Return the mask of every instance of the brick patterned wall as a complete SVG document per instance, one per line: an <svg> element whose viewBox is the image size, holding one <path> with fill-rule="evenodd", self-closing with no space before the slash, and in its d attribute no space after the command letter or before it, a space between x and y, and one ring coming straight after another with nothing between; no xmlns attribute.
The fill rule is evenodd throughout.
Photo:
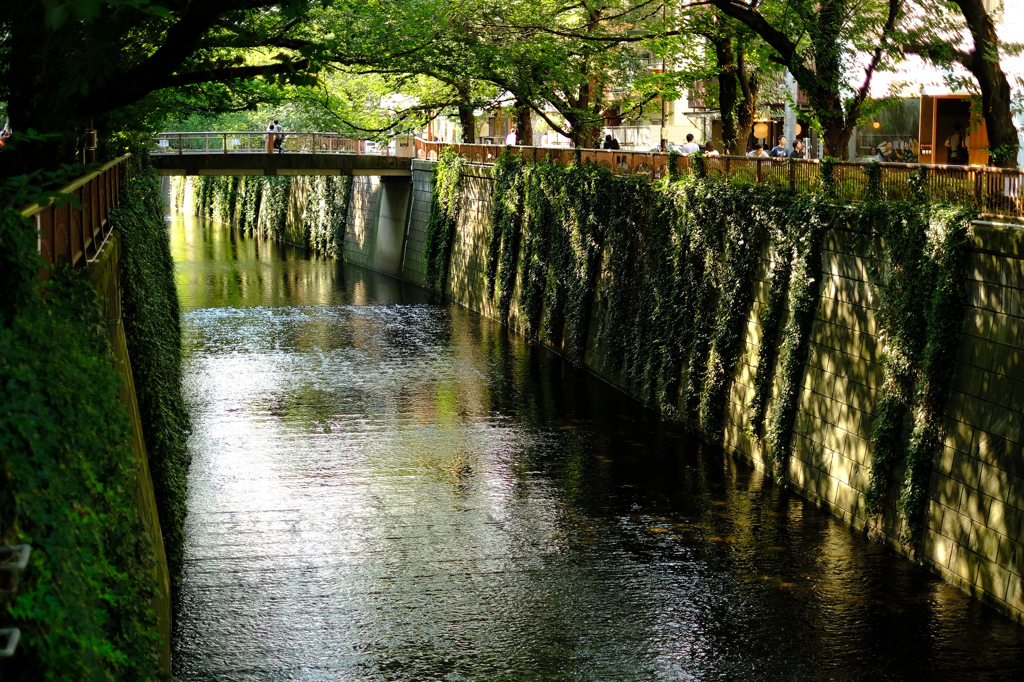
<svg viewBox="0 0 1024 682"><path fill-rule="evenodd" d="M934 459L928 529L922 561L954 583L1020 620L1024 614L1024 451L1021 447L1024 395L1024 229L978 224L974 229L968 278L970 301L947 414L946 449ZM882 380L881 354L884 347L874 313L879 295L870 280L868 238L844 229L833 229L822 243L821 298L814 324L787 472L788 485L851 525L898 549L902 530L890 508L883 521L865 512L863 498L870 472L872 415ZM490 224L490 168L469 167L465 173L462 210L446 293L450 298L489 317L496 317L495 305L486 297L485 262ZM725 448L762 469L765 459L760 443L749 435L750 405L761 331L758 320L767 296L772 254L765 252L754 283L754 302L747 321L746 350L738 364L726 414ZM422 284L422 248L429 213L432 163L415 161L413 174L414 202L406 239L403 276ZM592 316L584 365L620 388L621 377L602 368L603 349L594 344L599 320ZM513 305L509 325L521 330L517 308ZM776 375L775 395L782 380Z"/></svg>

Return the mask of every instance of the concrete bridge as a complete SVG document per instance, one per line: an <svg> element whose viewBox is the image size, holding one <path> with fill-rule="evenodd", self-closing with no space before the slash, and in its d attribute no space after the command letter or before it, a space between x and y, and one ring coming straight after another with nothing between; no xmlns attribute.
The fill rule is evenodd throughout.
<svg viewBox="0 0 1024 682"><path fill-rule="evenodd" d="M150 157L157 174L168 176L195 175L336 175L359 176L411 176L412 140L401 140L396 143L396 155L383 153L371 142L346 138L334 133L280 133L277 148L268 154L267 132L230 132L161 133L154 136Z"/></svg>

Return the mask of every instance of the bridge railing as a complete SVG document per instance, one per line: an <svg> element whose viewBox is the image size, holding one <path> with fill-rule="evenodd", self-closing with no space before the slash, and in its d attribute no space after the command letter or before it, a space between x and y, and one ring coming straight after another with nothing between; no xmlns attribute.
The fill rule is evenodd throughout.
<svg viewBox="0 0 1024 682"><path fill-rule="evenodd" d="M223 132L163 132L152 136L150 155L182 154L239 153L267 153L268 136L275 135L281 137L281 148L283 152L322 154L387 154L386 147L382 151L372 142L348 138L337 133L327 132L289 132L279 133L245 131Z"/></svg>
<svg viewBox="0 0 1024 682"><path fill-rule="evenodd" d="M911 198L911 174L917 169L924 168L928 195L932 201L943 201L975 207L983 217L1024 220L1024 170L977 166L881 163L879 189L880 200L906 200ZM706 175L730 181L788 187L796 191L812 191L821 184L821 160L794 159L794 160L732 156L704 156ZM610 150L580 149L581 162L598 164L616 173L641 173L658 180L668 175L669 154ZM835 162L834 173L837 196L840 201L855 202L866 198L869 183L868 162ZM419 159L436 160L444 147L452 147L471 163L492 164L505 147L501 145L485 145L432 142L416 139L415 154ZM574 162L576 150L563 148L515 147L510 148L525 160L567 165ZM684 175L693 173L692 157L679 157L678 163L679 172Z"/></svg>
<svg viewBox="0 0 1024 682"><path fill-rule="evenodd" d="M76 180L60 190L60 194L69 195L67 200L51 200L44 205L32 204L21 211L22 216L33 219L40 234L38 243L39 252L47 264L68 263L74 267L84 267L99 255L111 232L110 211L118 205L120 191L126 179L131 154L125 155ZM45 280L48 276L48 270L40 274Z"/></svg>

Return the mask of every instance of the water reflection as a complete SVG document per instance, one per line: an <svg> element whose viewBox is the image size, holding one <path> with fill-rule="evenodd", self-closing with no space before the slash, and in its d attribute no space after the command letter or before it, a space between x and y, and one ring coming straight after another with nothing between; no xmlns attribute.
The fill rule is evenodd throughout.
<svg viewBox="0 0 1024 682"><path fill-rule="evenodd" d="M1014 678L1024 662L1024 637L1017 626L915 566L849 531L727 456L700 448L616 391L467 310L430 305L422 291L366 271L308 258L299 250L241 237L223 226L181 217L171 224L186 337L186 392L195 423L186 574L178 601L174 671L183 680L573 680Z"/></svg>

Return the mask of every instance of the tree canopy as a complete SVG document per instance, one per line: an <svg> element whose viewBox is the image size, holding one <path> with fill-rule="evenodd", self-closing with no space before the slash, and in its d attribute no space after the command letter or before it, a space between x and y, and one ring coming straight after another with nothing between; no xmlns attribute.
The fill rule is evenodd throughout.
<svg viewBox="0 0 1024 682"><path fill-rule="evenodd" d="M531 111L578 145L589 145L607 117L654 109L700 81L721 109L727 148L746 138L760 97L789 69L810 102L809 120L820 130L827 154L842 157L855 125L886 103L869 98L873 74L896 66L912 51L939 65L962 64L974 78L997 161L1006 162L1016 155L1009 84L998 63L1007 46L999 42L981 0L765 0L759 3L732 0L390 0L51 0L13 4L0 18L0 97L16 130L34 129L51 135L47 143L32 143L0 157L0 173L23 172L34 165L53 166L74 157L82 131L91 124L102 130L154 130L164 121L222 114L245 117L262 105L287 109L306 125L364 135L391 135L415 129L443 110L458 116L471 137L475 109L510 105L526 125ZM948 39L966 21L968 37L961 46Z"/></svg>

